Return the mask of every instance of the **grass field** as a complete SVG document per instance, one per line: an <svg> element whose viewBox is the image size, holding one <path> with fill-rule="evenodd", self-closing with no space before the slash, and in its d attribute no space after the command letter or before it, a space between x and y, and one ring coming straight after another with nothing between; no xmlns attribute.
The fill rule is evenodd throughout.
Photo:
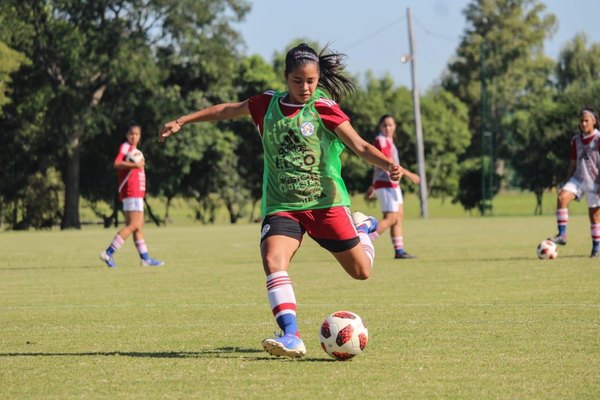
<svg viewBox="0 0 600 400"><path fill-rule="evenodd" d="M502 193L494 198L492 215L496 217L515 216L534 216L535 198L531 192L508 191ZM466 211L458 204L452 204L451 199L429 198L428 203L429 218L476 218L480 215L476 209L471 212ZM181 199L175 199L170 209L170 215L175 224L179 226L186 225L190 226L199 223L194 221L194 210L195 200L185 201ZM413 193L405 193L405 215L407 219L420 218L420 205L417 195ZM353 208L370 213L379 214L379 207L377 202L371 202L366 204L361 195L355 195L352 200ZM544 194L543 203L543 214L547 216L553 216L556 208L556 193L548 191ZM148 200L155 214L161 218L164 217L165 209L164 200L159 198L149 198ZM570 215L588 215L585 201L580 202L572 202L569 206ZM82 220L101 222L87 207L84 200L82 210ZM229 224L229 215L222 209L217 212L216 224ZM245 224L249 222L250 209L244 209L244 216L239 220L238 224ZM107 204L102 208L107 215L111 213ZM549 226L553 225L549 221Z"/></svg>
<svg viewBox="0 0 600 400"><path fill-rule="evenodd" d="M561 247L558 259L544 262L535 258L535 244L554 232L553 216L538 217L452 218L408 219L405 223L407 249L419 257L414 260L393 261L389 237L383 236L377 240L377 259L372 279L356 282L347 276L328 253L306 238L290 269L299 305L299 325L309 353L303 360L276 359L263 352L260 342L276 329L269 309L257 245L259 225L242 225L146 227L146 239L154 256L168 261L163 268L141 268L130 240L117 255L118 269L106 268L96 257L115 232L91 226L81 231L0 233L0 399L147 398L178 399L312 399L319 398L362 399L383 398L406 399L454 398L459 399L597 399L600 395L600 259L589 259L589 227L585 215L571 216L568 247ZM348 362L333 361L319 347L316 331L326 314L343 308L355 311L367 321L371 339L364 354Z"/></svg>

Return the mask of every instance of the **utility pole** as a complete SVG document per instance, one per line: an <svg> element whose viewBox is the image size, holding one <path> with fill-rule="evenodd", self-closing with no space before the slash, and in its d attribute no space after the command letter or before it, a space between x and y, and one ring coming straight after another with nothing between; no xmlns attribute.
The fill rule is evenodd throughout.
<svg viewBox="0 0 600 400"><path fill-rule="evenodd" d="M410 50L410 54L408 58L411 63L411 71L412 87L413 103L415 123L416 147L418 170L418 174L420 177L419 191L421 212L421 218L428 218L428 210L427 201L428 195L426 175L423 138L421 119L419 90L417 85L416 72L415 49L413 34L412 17L411 9L407 8L408 33ZM400 61L404 62L409 61L403 56Z"/></svg>
<svg viewBox="0 0 600 400"><path fill-rule="evenodd" d="M489 107L489 102L487 86L486 66L486 51L485 42L480 45L480 62L481 106L480 110L481 116L480 128L481 134L481 215L491 214L493 209L494 171L494 141L493 132L490 128L489 123L490 118Z"/></svg>

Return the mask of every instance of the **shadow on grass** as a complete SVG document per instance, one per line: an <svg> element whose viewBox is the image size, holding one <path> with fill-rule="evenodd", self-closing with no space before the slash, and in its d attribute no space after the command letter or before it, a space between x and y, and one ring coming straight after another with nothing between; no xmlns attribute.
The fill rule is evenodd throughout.
<svg viewBox="0 0 600 400"><path fill-rule="evenodd" d="M200 351L177 351L155 352L132 352L122 351L100 352L28 352L0 353L0 358L5 357L108 357L119 356L137 358L228 358L243 359L255 361L288 360L291 359L274 357L266 354L263 350L233 347L222 347L222 348L202 350ZM337 360L322 358L304 358L292 361L306 362L328 362ZM252 357L248 354L258 354L259 352L261 356Z"/></svg>

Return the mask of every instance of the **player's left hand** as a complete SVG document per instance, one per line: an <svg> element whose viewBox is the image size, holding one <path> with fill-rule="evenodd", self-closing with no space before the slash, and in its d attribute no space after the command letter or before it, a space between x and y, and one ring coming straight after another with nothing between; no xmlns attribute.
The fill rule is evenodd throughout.
<svg viewBox="0 0 600 400"><path fill-rule="evenodd" d="M164 125L161 129L159 135L159 142L161 143L165 141L168 137L176 133L181 129L182 125L177 122L177 120L173 120L164 124Z"/></svg>
<svg viewBox="0 0 600 400"><path fill-rule="evenodd" d="M389 173L390 178L394 181L398 181L403 177L404 173L404 169L400 166L397 164L391 164L388 171Z"/></svg>

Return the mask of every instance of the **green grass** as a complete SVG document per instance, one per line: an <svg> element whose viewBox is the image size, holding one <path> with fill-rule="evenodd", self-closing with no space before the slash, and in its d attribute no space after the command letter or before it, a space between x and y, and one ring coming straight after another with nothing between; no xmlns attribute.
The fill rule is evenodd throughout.
<svg viewBox="0 0 600 400"><path fill-rule="evenodd" d="M535 207L535 196L529 192L508 191L502 193L494 198L492 216L533 216ZM479 218L479 213L476 209L471 212L466 211L458 204L452 204L451 199L429 198L428 203L429 218ZM175 199L170 209L171 221L176 225L197 226L202 224L194 220L194 200ZM405 215L407 219L420 218L420 203L417 195L413 193L405 193ZM361 195L355 195L352 200L353 208L379 215L379 206L377 201L366 203ZM556 208L556 193L548 191L544 194L542 215L553 216ZM165 205L163 199L157 198L149 198L148 201L152 208L154 213L163 218L165 211ZM569 206L570 215L588 215L585 200L580 202L572 202ZM86 206L86 202L83 202L82 213L82 221L94 221L98 220ZM229 217L225 209L220 209L217 213L216 224L229 224ZM250 208L247 208L238 223L243 224L249 223ZM103 212L110 214L106 205ZM255 215L259 213L258 206Z"/></svg>
<svg viewBox="0 0 600 400"><path fill-rule="evenodd" d="M503 398L596 399L600 391L600 261L589 259L589 227L585 215L571 216L568 247L561 247L557 260L543 261L535 259L535 245L554 231L554 217L539 217L457 218L407 219L405 225L407 249L419 257L414 260L393 261L389 237L383 235L376 243L378 255L371 280L357 282L348 277L328 253L306 238L291 267L298 303L299 325L309 353L303 360L276 359L263 352L260 342L276 329L268 305L258 250L259 225L242 225L146 227L146 238L153 255L168 262L164 268L141 268L130 240L117 255L118 269L106 269L96 256L116 232L91 226L81 231L0 233L0 399L146 398L301 399L325 398L462 399ZM334 362L318 347L317 328L326 315L341 308L355 311L367 321L371 339L364 354L348 362Z"/></svg>

